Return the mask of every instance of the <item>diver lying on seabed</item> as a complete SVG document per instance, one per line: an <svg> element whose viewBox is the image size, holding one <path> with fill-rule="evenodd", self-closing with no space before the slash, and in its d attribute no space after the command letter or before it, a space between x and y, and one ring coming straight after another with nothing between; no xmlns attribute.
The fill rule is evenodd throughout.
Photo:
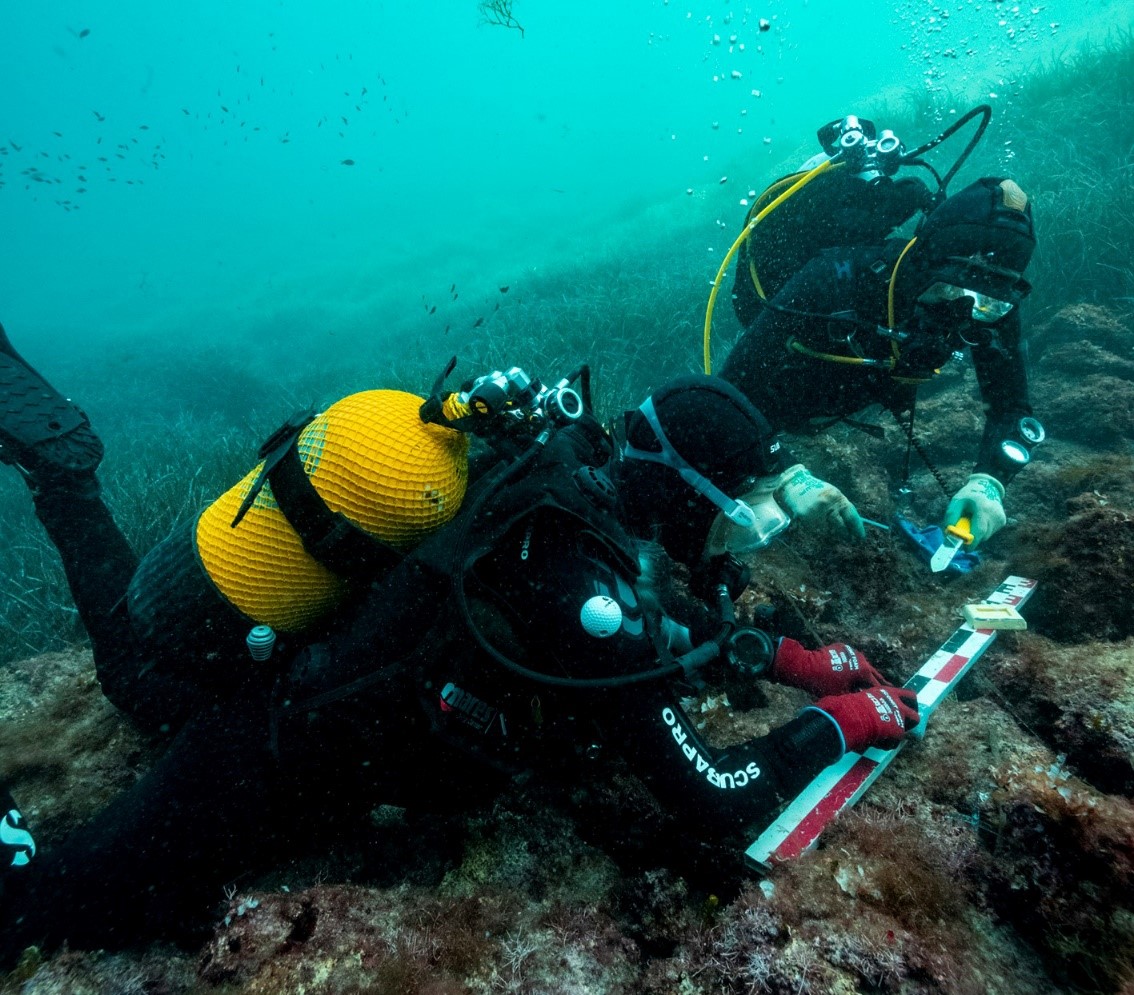
<svg viewBox="0 0 1134 995"><path fill-rule="evenodd" d="M515 370L492 374L449 394L440 377L428 399L393 390L367 390L290 421L261 448L262 464L139 563L102 502L96 472L103 450L86 417L19 358L0 329L0 382L7 394L0 423L0 459L24 475L42 525L60 552L106 696L142 728L169 732L168 748L149 772L61 845L37 849L14 801L6 804L0 951L7 961L28 944L122 946L161 937L187 941L208 925L227 880L272 865L310 838L312 812L323 826L364 817L377 804L413 806L445 793L482 798L525 770L578 781L604 749L622 757L694 840L767 823L780 805L846 751L894 747L919 720L915 694L890 685L863 656L841 643L815 650L736 625L731 610L747 579L737 556L787 523L768 503L790 463L759 412L734 386L710 376L684 376L668 382L608 431L591 415L585 369L549 388ZM706 744L679 702L696 667L716 657L810 693L817 701L767 735L721 751ZM653 540L692 571L693 587L712 608L683 624L665 616L646 594L639 557L641 540ZM483 436L498 460L469 486L467 453L469 432Z"/></svg>

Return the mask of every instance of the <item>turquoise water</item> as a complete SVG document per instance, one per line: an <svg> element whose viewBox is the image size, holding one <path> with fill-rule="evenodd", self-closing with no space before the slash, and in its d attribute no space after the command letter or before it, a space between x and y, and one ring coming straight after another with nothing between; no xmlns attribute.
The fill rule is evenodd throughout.
<svg viewBox="0 0 1134 995"><path fill-rule="evenodd" d="M513 9L525 32L484 23L474 0L448 0L432 5L348 2L160 5L127 0L112 6L59 3L46 13L25 5L8 11L0 38L0 92L4 93L0 202L0 317L33 359L77 339L98 343L122 336L238 336L271 320L392 335L434 304L457 309L451 287L470 295L551 271L564 259L631 256L665 234L666 219L702 225L708 283L742 215L746 192L814 152L814 129L828 119L936 91L956 99L958 113L980 99L1010 115L1013 94L1031 69L1131 23L1129 3L878 3L578 2L515 0Z"/></svg>

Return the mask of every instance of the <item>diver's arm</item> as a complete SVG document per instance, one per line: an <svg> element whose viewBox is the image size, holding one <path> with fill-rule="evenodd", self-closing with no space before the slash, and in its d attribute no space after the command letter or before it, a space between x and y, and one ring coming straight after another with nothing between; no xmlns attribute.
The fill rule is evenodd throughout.
<svg viewBox="0 0 1134 995"><path fill-rule="evenodd" d="M739 338L719 371L719 375L742 391L764 415L775 432L790 428L813 415L816 379L829 377L832 371L805 360L789 346L793 339L806 344L823 346L827 339L827 314L855 306L849 295L853 289L853 281L844 278L845 261L832 259L828 253L811 260L789 279L768 302L761 304L757 319Z"/></svg>
<svg viewBox="0 0 1134 995"><path fill-rule="evenodd" d="M635 692L624 696L619 712L618 747L636 774L644 780L658 800L680 818L709 832L728 832L755 821L767 820L782 803L797 795L821 769L838 760L843 751L840 733L833 720L812 708L765 736L721 751L706 744L674 695L661 690Z"/></svg>
<svg viewBox="0 0 1134 995"><path fill-rule="evenodd" d="M774 310L775 305L786 304L791 283L772 300L771 306L762 306L754 323L741 335L718 372L721 377L736 386L766 417L775 431L783 430L790 399L784 391L783 368L789 359L788 342L803 332L804 318Z"/></svg>
<svg viewBox="0 0 1134 995"><path fill-rule="evenodd" d="M972 355L985 412L985 427L974 472L990 474L1006 485L1020 468L1000 457L1000 442L1014 436L1017 420L1033 412L1028 397L1028 380L1026 368L1026 345L1023 340L1020 315L1016 310L993 328L993 335L989 343L972 346Z"/></svg>

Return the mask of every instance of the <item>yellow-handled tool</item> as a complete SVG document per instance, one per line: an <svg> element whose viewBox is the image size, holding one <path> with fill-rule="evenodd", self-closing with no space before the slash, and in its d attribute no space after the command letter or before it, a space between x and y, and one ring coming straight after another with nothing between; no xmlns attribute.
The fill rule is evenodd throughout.
<svg viewBox="0 0 1134 995"><path fill-rule="evenodd" d="M942 543L930 560L930 564L932 572L940 572L946 569L962 546L972 542L974 537L971 531L971 520L967 517L960 517L957 522L946 527Z"/></svg>

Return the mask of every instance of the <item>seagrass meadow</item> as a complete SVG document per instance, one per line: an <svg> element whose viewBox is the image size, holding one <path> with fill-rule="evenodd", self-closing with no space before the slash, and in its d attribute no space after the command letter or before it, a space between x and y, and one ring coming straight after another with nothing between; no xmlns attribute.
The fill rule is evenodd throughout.
<svg viewBox="0 0 1134 995"><path fill-rule="evenodd" d="M657 862L674 824L615 760L570 787L526 781L459 812L377 808L363 824L217 896L216 916L192 949L158 945L123 952L31 950L0 984L1 995L1134 995L1134 34L1111 10L1112 27L1050 46L1019 45L1070 14L967 3L951 13L1017 40L983 71L965 68L964 52L988 36L950 36L949 15L932 4L901 3L877 29L897 32L893 52L910 68L826 117L852 111L890 127L914 145L987 98L996 86L990 130L952 186L986 174L1010 175L1030 194L1038 231L1026 306L1032 403L1049 430L1035 460L1010 486L1008 526L967 576L932 574L893 533L872 529L862 544L841 546L796 529L752 559L753 584L737 606L745 620L773 608L777 628L811 645L846 639L886 672L906 678L957 624L960 606L980 599L1007 574L1039 582L1024 632L1005 633L908 749L814 850L759 877L737 852L676 852ZM810 58L790 10L651 5L638 41L657 50L689 21L701 33L684 64L732 82L724 51L746 42L742 106L676 109L704 128L706 149L727 131L733 144L679 161L657 151L662 181L648 180L641 119L571 135L572 120L527 118L555 153L604 191L600 228L543 215L542 198L584 214L592 191L542 192L566 181L545 164L539 190L470 142L469 162L447 149L435 151L463 181L437 190L418 220L366 221L387 254L346 269L331 230L318 230L320 209L352 240L349 213L365 202L372 176L340 201L301 190L276 190L263 217L243 221L232 205L272 180L245 176L258 142L289 156L305 132L269 115L255 100L276 85L310 118L309 133L341 132L312 173L348 174L356 184L373 156L347 139L370 113L386 130L415 128L413 90L343 49L298 58L286 83L266 67L287 33L274 34L265 8L259 50L222 54L242 78L198 87L210 100L146 87L146 127L82 149L91 162L65 159L65 138L35 162L14 136L0 171L0 208L22 223L53 211L46 235L55 253L81 256L86 266L74 289L54 291L32 270L0 280L0 314L15 343L60 389L73 394L106 442L103 490L137 550L146 550L245 475L258 445L292 411L380 385L425 394L451 355L459 359L455 379L514 365L552 381L581 363L590 363L598 412L606 419L677 373L699 369L708 288L746 209L738 203L815 152L812 127L763 110L773 92L820 86L797 65ZM0 771L45 847L54 845L132 783L161 755L103 699L58 559L33 515L25 487L12 470L0 474ZM120 245L100 253L91 232L112 231L120 204L89 205L62 185L28 178L29 163L45 178L68 176L121 144L127 164L161 135L194 122L206 133L183 175L210 174L218 162L230 187L219 216L199 197L191 210L212 215L200 238L164 248L131 270L131 294L98 289L120 273ZM873 436L841 424L821 436L791 438L792 449L873 519L891 520L906 439L891 418ZM928 456L950 484L966 476L980 399L971 367L952 366L923 392L918 429ZM563 45L618 32L591 10L549 26L532 4L445 4L478 40L539 45L539 35L561 30ZM733 686L710 686L693 705L717 744L747 740L793 713L796 692L769 688L755 708ZM285 252L213 249L260 221L271 237L289 209L304 216ZM933 474L915 458L909 514L933 522L946 502ZM63 79L100 38L76 19L59 28ZM713 319L713 357L723 358L740 330L725 299ZM338 73L326 91L340 102L308 107L303 80ZM453 28L408 19L425 51ZM69 235L62 220L99 213L101 227ZM585 103L594 81L576 79L586 114L614 113ZM130 176L159 184L165 159ZM507 93L480 94L506 118ZM460 80L475 91L477 66L465 66ZM302 295L294 285L307 270L319 273ZM105 124L81 105L84 129Z"/></svg>

